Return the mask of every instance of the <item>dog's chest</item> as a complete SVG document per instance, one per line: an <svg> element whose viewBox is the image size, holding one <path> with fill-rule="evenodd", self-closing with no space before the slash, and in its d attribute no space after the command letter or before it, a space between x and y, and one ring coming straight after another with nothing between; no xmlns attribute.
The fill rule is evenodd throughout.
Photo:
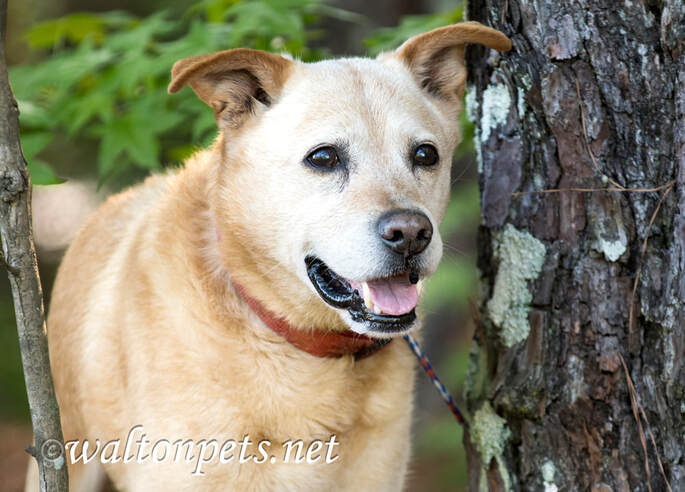
<svg viewBox="0 0 685 492"><path fill-rule="evenodd" d="M271 354L252 354L249 358L237 353L231 362L230 377L222 380L218 388L214 385L205 385L206 398L214 400L219 414L230 415L232 419L213 423L219 428L233 427L239 432L247 431L277 441L292 439L324 439L334 434L344 435L362 427L378 429L410 412L413 383L413 361L409 352L403 344L395 342L385 349L365 360L354 362L349 358L339 359L324 359L303 355L294 359L275 357Z"/></svg>
<svg viewBox="0 0 685 492"><path fill-rule="evenodd" d="M213 463L207 464L207 481L216 484L235 483L252 488L259 485L270 491L268 484L289 483L312 484L311 490L352 490L357 476L366 476L378 481L377 490L383 490L381 485L402 477L407 458L413 377L411 354L400 343L358 364L342 360L318 360L307 357L285 363L253 353L251 361L238 355L222 368L223 379L218 381L214 373L188 390L185 402L188 406L183 414L167 415L158 424L198 439L215 439L220 443L230 440L239 441L247 435L251 443L245 454L259 457L259 442L269 441L268 452L275 457L276 463L261 464ZM306 463L307 452L318 439L323 445L312 454L319 457L316 463ZM302 440L302 445L293 447L286 463L288 443ZM336 443L327 457L335 461L325 463L331 437Z"/></svg>

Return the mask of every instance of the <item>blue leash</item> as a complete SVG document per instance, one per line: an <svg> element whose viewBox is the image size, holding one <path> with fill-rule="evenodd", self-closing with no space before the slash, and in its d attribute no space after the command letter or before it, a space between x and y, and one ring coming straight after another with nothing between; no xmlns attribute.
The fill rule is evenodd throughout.
<svg viewBox="0 0 685 492"><path fill-rule="evenodd" d="M410 334L408 334L403 337L435 386L448 406L458 422L462 425L465 425L464 417L456 405L451 395L439 378L433 369L429 361L420 348L416 339Z"/></svg>

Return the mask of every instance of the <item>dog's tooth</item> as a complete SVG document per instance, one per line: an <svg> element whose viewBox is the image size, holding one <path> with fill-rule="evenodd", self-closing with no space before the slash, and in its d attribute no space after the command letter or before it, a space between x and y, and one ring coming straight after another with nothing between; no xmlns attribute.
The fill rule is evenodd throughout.
<svg viewBox="0 0 685 492"><path fill-rule="evenodd" d="M374 305L373 308L373 312L378 315L383 314L382 310L378 306Z"/></svg>
<svg viewBox="0 0 685 492"><path fill-rule="evenodd" d="M418 296L420 297L422 294L424 287L424 280L422 279L417 282L417 288Z"/></svg>
<svg viewBox="0 0 685 492"><path fill-rule="evenodd" d="M366 307L370 310L374 309L374 305L371 296L370 289L367 282L362 282L362 285L363 297Z"/></svg>

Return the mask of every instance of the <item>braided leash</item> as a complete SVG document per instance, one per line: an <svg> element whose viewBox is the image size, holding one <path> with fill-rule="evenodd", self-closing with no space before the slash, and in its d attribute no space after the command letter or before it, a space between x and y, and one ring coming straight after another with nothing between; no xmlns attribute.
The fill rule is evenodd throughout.
<svg viewBox="0 0 685 492"><path fill-rule="evenodd" d="M462 414L456 405L451 395L435 373L429 361L423 353L416 340L411 334L408 334L403 337L435 386L448 406L458 422L463 426L465 422Z"/></svg>

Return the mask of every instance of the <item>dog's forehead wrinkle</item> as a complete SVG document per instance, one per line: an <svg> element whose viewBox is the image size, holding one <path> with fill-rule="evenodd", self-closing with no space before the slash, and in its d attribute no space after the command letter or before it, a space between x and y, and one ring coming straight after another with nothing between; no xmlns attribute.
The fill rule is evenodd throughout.
<svg viewBox="0 0 685 492"><path fill-rule="evenodd" d="M283 101L289 106L310 109L294 113L300 115L297 126L306 127L312 122L333 120L344 121L343 128L353 125L364 125L367 130L378 134L378 138L383 139L387 128L402 120L412 121L414 127L424 127L432 133L439 134L444 123L449 123L436 110L401 64L391 65L392 70L388 70L388 64L377 60L358 58L344 58L336 60L327 60L311 64L305 64L298 74L289 80L285 89ZM346 94L343 99L339 94Z"/></svg>
<svg viewBox="0 0 685 492"><path fill-rule="evenodd" d="M388 71L386 66L377 60L361 59L352 59L347 61L352 76L359 90L360 101L367 110L374 127L383 127L389 122L388 117L394 113L398 113L403 116L411 114L415 121L417 115L427 122L433 120L426 111L425 98L422 93L418 91L413 81L404 70L399 67L393 71Z"/></svg>

